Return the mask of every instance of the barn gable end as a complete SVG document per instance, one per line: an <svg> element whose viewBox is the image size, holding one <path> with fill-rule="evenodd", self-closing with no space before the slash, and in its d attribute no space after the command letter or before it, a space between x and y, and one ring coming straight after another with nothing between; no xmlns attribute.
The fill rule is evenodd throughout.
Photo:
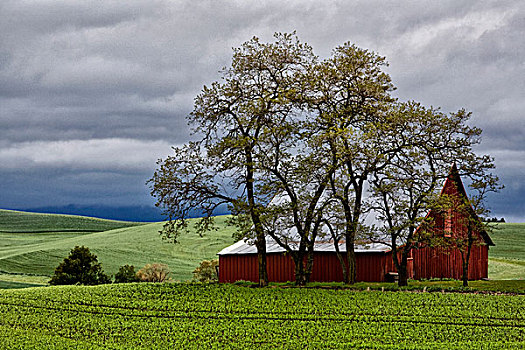
<svg viewBox="0 0 525 350"><path fill-rule="evenodd" d="M413 250L414 264L414 274L413 278L417 279L440 278L447 278L460 279L462 275L462 262L460 250L451 248L447 249L440 247L426 247ZM434 220L435 226L434 233L446 238L461 234L461 231L466 229L462 223L465 222L465 215L469 215L471 219L480 220L471 206L467 213L451 212L442 213L436 210L432 210L426 215ZM494 246L493 242L485 230L482 230L474 233L481 244L473 244L470 257L468 278L472 280L486 278L488 277L488 252L489 246ZM442 189L441 195L468 197L456 166L454 163Z"/></svg>

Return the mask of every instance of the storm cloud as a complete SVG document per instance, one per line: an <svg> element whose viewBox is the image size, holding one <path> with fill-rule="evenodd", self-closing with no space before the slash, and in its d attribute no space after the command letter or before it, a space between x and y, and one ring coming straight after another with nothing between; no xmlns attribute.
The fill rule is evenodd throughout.
<svg viewBox="0 0 525 350"><path fill-rule="evenodd" d="M516 221L525 221L525 178L523 168L525 156L525 6L522 1L275 1L254 2L234 1L42 1L5 0L0 3L0 174L0 208L20 208L68 204L119 205L148 205L152 203L145 182L152 174L157 159L170 154L170 146L186 142L190 137L185 118L202 86L218 79L220 69L231 62L232 50L253 36L270 41L274 32L296 31L301 40L309 43L320 57L327 57L333 48L349 41L385 56L391 65L387 69L397 87L396 96L403 100L413 99L448 112L464 108L473 112L472 124L483 128L483 141L477 151L495 156L497 171L507 188L491 199L492 214Z"/></svg>

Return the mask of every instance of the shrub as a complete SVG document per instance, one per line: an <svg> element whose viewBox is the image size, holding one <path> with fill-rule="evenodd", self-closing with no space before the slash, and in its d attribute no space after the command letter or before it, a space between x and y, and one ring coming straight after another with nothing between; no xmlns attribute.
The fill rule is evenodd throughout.
<svg viewBox="0 0 525 350"><path fill-rule="evenodd" d="M133 265L129 265L125 265L120 267L118 272L116 273L115 278L115 283L124 283L139 282L140 280L137 276L135 271L135 267Z"/></svg>
<svg viewBox="0 0 525 350"><path fill-rule="evenodd" d="M209 282L218 281L218 279L216 267L219 266L219 259L213 260L205 260L201 262L199 266L193 271L194 279L203 282Z"/></svg>
<svg viewBox="0 0 525 350"><path fill-rule="evenodd" d="M152 264L147 264L137 272L137 276L141 281L148 282L163 282L167 280L170 272L167 265L158 263L154 263Z"/></svg>
<svg viewBox="0 0 525 350"><path fill-rule="evenodd" d="M89 248L82 246L77 246L72 249L68 257L65 258L63 262L61 262L55 270L54 274L49 282L52 285L70 285L74 284L91 285L103 284L111 282L110 278L102 271L101 265L98 261L96 255L90 253Z"/></svg>

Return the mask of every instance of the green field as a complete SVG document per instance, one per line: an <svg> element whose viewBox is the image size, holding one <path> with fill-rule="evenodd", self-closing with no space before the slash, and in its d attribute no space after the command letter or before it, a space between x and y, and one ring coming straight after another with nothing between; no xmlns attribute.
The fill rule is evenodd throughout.
<svg viewBox="0 0 525 350"><path fill-rule="evenodd" d="M460 288L460 281L410 281L411 292L388 291L399 289L392 283L359 283L352 287L363 291L341 289L341 284L322 284L314 288L290 288L289 284L274 285L264 289L238 285L170 283L160 284L143 283L94 286L30 287L46 284L54 269L75 245L86 245L97 255L107 273L114 274L122 264L132 264L138 267L154 262L167 263L175 280L189 280L196 265L204 259L215 258L218 251L233 242L232 235L234 229L225 225L226 217L216 217L220 229L201 237L193 233L183 234L178 245L162 242L158 233L163 223L139 224L61 215L33 214L0 210L0 345L0 349L121 349L179 348L183 349L274 348L295 349L299 348L322 349L352 348L363 349L522 349L525 341L525 224L504 224L491 235L497 246L490 249L489 276L493 279L508 277L507 281L471 281L469 289ZM521 293L522 295L500 295L442 292L455 290Z"/></svg>
<svg viewBox="0 0 525 350"><path fill-rule="evenodd" d="M45 214L24 212L0 209L0 232L15 233L26 233L30 232L37 233L52 233L57 232L61 233L70 232L74 233L79 232L97 232L126 227L141 225L144 223L138 223L109 220L94 218L70 215Z"/></svg>
<svg viewBox="0 0 525 350"><path fill-rule="evenodd" d="M203 259L216 258L216 252L233 243L232 234L234 229L225 225L226 217L216 217L220 230L209 232L203 238L192 232L181 235L180 244L173 244L162 241L158 232L162 227L162 223L131 223L64 215L34 214L0 210L0 286L12 287L17 283L44 284L58 265L75 245L85 245L96 255L106 273L115 275L120 265L131 264L139 268L148 263L158 262L167 264L172 272L172 279L177 280L187 280L192 278L192 272Z"/></svg>
<svg viewBox="0 0 525 350"><path fill-rule="evenodd" d="M525 223L507 223L503 224L496 224L491 236L495 244L489 251L489 278L494 279L518 279L525 280Z"/></svg>
<svg viewBox="0 0 525 350"><path fill-rule="evenodd" d="M344 349L522 349L525 339L525 296L442 293L422 293L309 289L301 288L250 288L232 285L150 284L142 283L91 287L69 286L0 291L0 348L81 349L254 349Z"/></svg>

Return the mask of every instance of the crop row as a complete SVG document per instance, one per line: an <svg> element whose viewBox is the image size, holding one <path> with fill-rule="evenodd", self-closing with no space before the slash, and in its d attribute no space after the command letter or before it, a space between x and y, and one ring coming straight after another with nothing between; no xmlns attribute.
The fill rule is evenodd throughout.
<svg viewBox="0 0 525 350"><path fill-rule="evenodd" d="M450 294L360 292L295 289L260 289L215 285L163 285L142 284L118 286L37 288L20 291L8 291L0 293L0 347L6 348L20 345L17 341L30 343L42 338L52 348L92 348L251 348L255 346L262 348L511 348L520 348L525 339L524 297ZM18 334L15 341L12 334Z"/></svg>

